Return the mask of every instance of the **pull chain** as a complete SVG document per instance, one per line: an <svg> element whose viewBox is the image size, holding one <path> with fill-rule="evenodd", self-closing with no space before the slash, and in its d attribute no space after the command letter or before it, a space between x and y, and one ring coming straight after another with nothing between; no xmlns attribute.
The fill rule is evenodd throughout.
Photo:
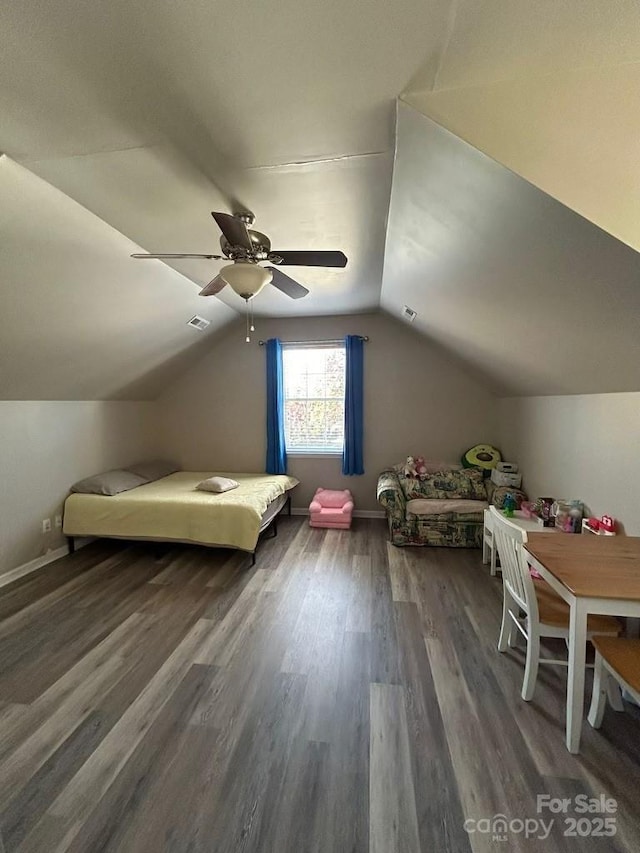
<svg viewBox="0 0 640 853"><path fill-rule="evenodd" d="M245 341L250 344L249 323L249 301L247 298L246 303L246 336Z"/></svg>
<svg viewBox="0 0 640 853"><path fill-rule="evenodd" d="M253 301L251 301L250 304L250 331L253 332L255 331L254 321L253 308Z"/></svg>

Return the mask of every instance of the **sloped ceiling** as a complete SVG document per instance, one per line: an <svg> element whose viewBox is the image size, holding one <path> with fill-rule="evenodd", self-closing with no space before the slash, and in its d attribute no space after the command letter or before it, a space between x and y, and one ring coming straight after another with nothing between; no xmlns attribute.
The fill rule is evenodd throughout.
<svg viewBox="0 0 640 853"><path fill-rule="evenodd" d="M390 208L381 303L386 310L399 316L404 304L419 312L414 326L478 369L500 393L539 395L638 390L640 382L640 255L407 105L399 103L397 149Z"/></svg>
<svg viewBox="0 0 640 853"><path fill-rule="evenodd" d="M164 266L133 269L128 254L138 249L134 243L59 191L8 158L0 156L0 277L1 299L0 370L0 399L151 399L206 346L206 338L234 318L236 313L217 300L201 300L191 282L174 270ZM185 324L197 312L212 322L205 334L194 330Z"/></svg>
<svg viewBox="0 0 640 853"><path fill-rule="evenodd" d="M12 189L0 195L2 397L153 397L170 372L179 371L208 341L182 325L194 312L212 318L212 333L244 306L227 287L220 299L199 299L197 292L219 269L221 262L135 262L130 251L216 252L219 233L210 217L210 210L254 210L257 225L280 249L343 249L350 259L346 270L291 269L312 294L297 302L268 287L254 302L255 313L275 316L337 314L374 310L380 305L386 228L393 163L394 98L402 97L632 246L639 226L635 64L639 36L635 2L587 0L488 0L385 0L319 3L305 0L250 4L229 0L114 0L108 3L26 0L0 6L0 150L6 153L0 178ZM541 332L568 320L563 312L530 329L528 340L539 361L505 369L504 347L485 336L461 348L453 317L465 316L475 297L463 280L471 266L490 284L484 305L510 306L522 266L521 250L504 252L500 233L486 230L498 217L496 197L506 192L509 210L533 217L531 187L494 163L480 177L475 150L447 136L462 173L476 176L461 186L457 167L444 169L449 188L420 170L440 169L438 158L419 157L413 149L430 146L435 132L427 122L407 142L401 121L381 306L397 315L400 304L422 305L423 281L412 272L400 277L406 245L390 238L406 232L398 215L425 216L409 253L449 271L450 295L420 328L466 359L497 388L532 393L538 388L578 390L571 380L552 380L560 348ZM635 259L603 243L601 233L567 211L550 216L565 231L565 252L552 247L526 256L531 275L545 293L560 279L573 294L574 327L603 291L573 254L590 256L611 294L599 340L621 356L629 317L623 319L621 340L614 340L619 301L636 310L628 281ZM625 356L614 370L592 381L588 364L577 370L581 389L620 390L636 382ZM486 251L467 254L479 209L495 211L481 229ZM587 350L572 330L566 337L566 358L577 366ZM402 202L410 169L422 194L420 202ZM85 358L89 325L96 350L76 372L63 367ZM439 184L436 194L423 194L425 180ZM430 238L435 221L440 238Z"/></svg>
<svg viewBox="0 0 640 853"><path fill-rule="evenodd" d="M436 73L429 61L416 75L403 95L406 101L632 247L640 250L640 111L637 104L640 91L640 4L635 0L543 0L535 3L528 0L489 0L480 4L473 0L454 0L451 7L450 35Z"/></svg>
<svg viewBox="0 0 640 853"><path fill-rule="evenodd" d="M437 50L446 22L447 0L431 0L427 18L423 0L318 3L295 0L254 4L203 0L82 3L71 0L28 0L3 7L0 106L3 122L0 149L71 196L151 252L216 252L220 233L209 216L212 209L251 209L256 215L256 227L270 235L274 249L344 249L350 260L344 271L299 268L292 271L313 293L296 303L269 287L255 302L255 312L279 315L359 312L378 306L392 161L394 99L427 56ZM223 264L191 262L174 266L200 286L209 281ZM243 308L240 298L226 291L221 298L236 309Z"/></svg>

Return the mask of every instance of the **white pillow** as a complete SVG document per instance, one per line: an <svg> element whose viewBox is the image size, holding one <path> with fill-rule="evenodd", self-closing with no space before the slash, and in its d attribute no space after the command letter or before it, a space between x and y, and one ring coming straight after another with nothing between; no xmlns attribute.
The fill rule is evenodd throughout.
<svg viewBox="0 0 640 853"><path fill-rule="evenodd" d="M224 477L214 476L199 483L196 487L196 489L209 492L220 493L236 488L239 484L234 480Z"/></svg>

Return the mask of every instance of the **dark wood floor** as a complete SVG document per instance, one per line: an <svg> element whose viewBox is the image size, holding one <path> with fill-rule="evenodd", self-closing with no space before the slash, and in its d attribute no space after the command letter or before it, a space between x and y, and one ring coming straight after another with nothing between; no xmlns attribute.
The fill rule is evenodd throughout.
<svg viewBox="0 0 640 853"><path fill-rule="evenodd" d="M608 710L600 733L585 725L581 756L570 756L564 748L564 669L543 667L532 703L521 702L522 652L496 653L500 611L500 580L490 579L477 551L395 548L387 544L384 523L358 519L352 532L310 529L301 518L282 519L278 538L264 542L253 570L241 554L196 548L98 542L4 589L0 595L0 824L4 851L127 851L180 851L286 853L396 853L499 850L639 850L640 718ZM526 839L517 820L555 817L535 812L537 794L571 798L580 793L617 799L615 838L565 837L564 815L558 815L548 840ZM516 822L504 842L496 839L465 821L488 820L499 813Z"/></svg>

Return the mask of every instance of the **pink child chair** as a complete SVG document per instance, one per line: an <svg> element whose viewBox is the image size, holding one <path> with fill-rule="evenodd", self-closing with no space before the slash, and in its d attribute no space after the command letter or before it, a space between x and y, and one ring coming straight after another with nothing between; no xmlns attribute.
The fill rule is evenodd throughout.
<svg viewBox="0 0 640 853"><path fill-rule="evenodd" d="M350 529L354 504L350 490L331 490L318 487L309 508L310 526L327 528Z"/></svg>

